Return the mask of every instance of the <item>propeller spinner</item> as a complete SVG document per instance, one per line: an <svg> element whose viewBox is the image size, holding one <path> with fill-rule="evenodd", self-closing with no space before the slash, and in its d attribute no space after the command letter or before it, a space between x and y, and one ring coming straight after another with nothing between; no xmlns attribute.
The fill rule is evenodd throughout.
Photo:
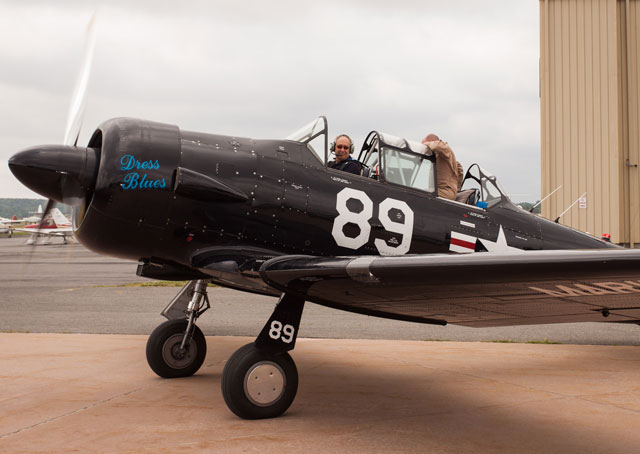
<svg viewBox="0 0 640 454"><path fill-rule="evenodd" d="M94 186L99 162L97 149L59 145L45 145L26 149L12 156L9 161L10 170L19 181L30 189L54 201L75 206L81 204L86 194L90 192ZM45 210L43 219L49 211Z"/></svg>

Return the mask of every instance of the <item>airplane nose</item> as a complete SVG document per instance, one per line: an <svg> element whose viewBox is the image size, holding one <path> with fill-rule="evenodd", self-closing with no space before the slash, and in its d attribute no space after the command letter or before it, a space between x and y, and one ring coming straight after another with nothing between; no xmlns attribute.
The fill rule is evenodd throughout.
<svg viewBox="0 0 640 454"><path fill-rule="evenodd" d="M97 174L99 159L97 149L90 148L56 145L44 145L30 148L20 151L9 159L9 168L18 180L33 191L55 201L70 205L80 205L85 196L94 188Z"/></svg>

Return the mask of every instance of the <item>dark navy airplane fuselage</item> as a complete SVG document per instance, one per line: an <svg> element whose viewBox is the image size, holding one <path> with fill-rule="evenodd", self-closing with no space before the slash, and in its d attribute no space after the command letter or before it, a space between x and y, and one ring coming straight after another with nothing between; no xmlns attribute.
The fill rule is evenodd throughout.
<svg viewBox="0 0 640 454"><path fill-rule="evenodd" d="M327 168L308 142L291 140L257 140L183 131L172 125L122 118L107 121L98 127L88 146L82 177L91 181L73 217L77 236L83 244L97 252L140 261L139 275L167 279L193 279L205 276L223 284L265 293L274 293L255 273L264 260L286 254L305 254L318 256L393 255L485 251L593 248L613 247L603 241L529 213L511 203L494 179L476 166L468 171L465 183L475 183L475 203L447 200L436 196L435 156L414 150L420 145L377 133L370 134L359 157L366 167L361 176ZM61 147L61 154L82 153L73 147Z"/></svg>

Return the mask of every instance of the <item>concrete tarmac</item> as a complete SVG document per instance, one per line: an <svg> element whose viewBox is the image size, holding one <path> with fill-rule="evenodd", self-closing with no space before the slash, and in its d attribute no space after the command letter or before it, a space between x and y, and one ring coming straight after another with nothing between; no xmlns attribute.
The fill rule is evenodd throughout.
<svg viewBox="0 0 640 454"><path fill-rule="evenodd" d="M336 311L310 304L305 309L294 357L301 378L297 398L284 417L260 421L241 421L227 409L220 392L220 376L227 358L241 346L253 340L273 309L275 299L211 287L212 309L198 321L207 336L208 352L204 365L194 377L171 380L160 379L149 369L145 357L146 335L164 319L158 314L179 289L162 287L123 287L125 283L140 282L133 262L98 256L78 245L25 247L23 239L0 240L0 453L57 453L61 452L136 453L247 452L366 453L495 453L640 453L640 354L638 326L593 323L528 327L477 329L452 326L436 327L380 319ZM484 340L538 341L548 339L565 345L478 342Z"/></svg>
<svg viewBox="0 0 640 454"><path fill-rule="evenodd" d="M203 368L193 377L169 380L158 378L147 367L144 356L145 335L0 334L0 453L241 453L493 453L636 453L640 451L640 349L635 347L356 340L299 339L294 354L300 376L299 392L291 408L280 418L255 421L240 420L226 408L220 390L220 376L226 359L234 350L253 339L240 337L207 337L208 353Z"/></svg>

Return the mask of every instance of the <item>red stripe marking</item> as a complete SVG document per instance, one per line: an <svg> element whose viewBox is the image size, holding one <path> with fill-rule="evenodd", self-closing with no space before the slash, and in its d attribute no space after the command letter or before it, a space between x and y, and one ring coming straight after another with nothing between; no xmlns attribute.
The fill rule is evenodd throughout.
<svg viewBox="0 0 640 454"><path fill-rule="evenodd" d="M459 246L475 250L475 243L468 242L457 238L451 237L451 239L450 243Z"/></svg>
<svg viewBox="0 0 640 454"><path fill-rule="evenodd" d="M26 225L25 228L31 228L35 229L39 228L42 230L51 229L57 229L58 227L55 223L51 225L43 225L40 227L39 224L36 224Z"/></svg>

